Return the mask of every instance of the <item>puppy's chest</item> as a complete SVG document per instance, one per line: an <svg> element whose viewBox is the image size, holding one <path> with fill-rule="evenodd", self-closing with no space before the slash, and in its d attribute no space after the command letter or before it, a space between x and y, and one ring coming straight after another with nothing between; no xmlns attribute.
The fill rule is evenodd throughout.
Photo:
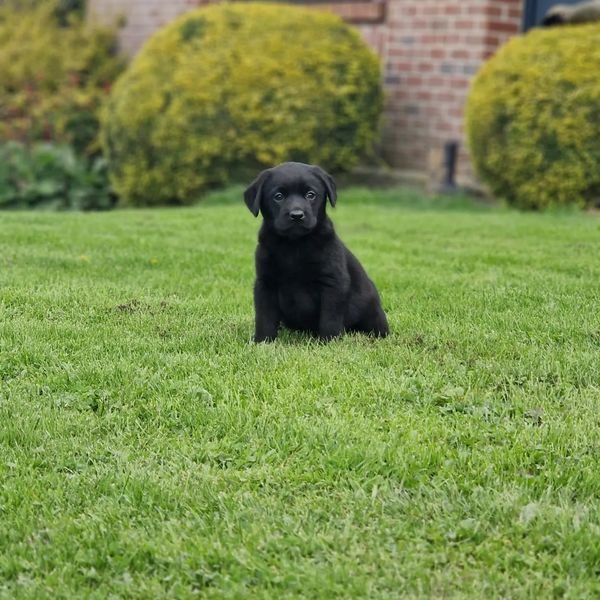
<svg viewBox="0 0 600 600"><path fill-rule="evenodd" d="M277 278L281 283L287 283L296 282L309 283L316 282L321 277L322 265L321 261L318 257L299 252L289 252L274 255L272 259Z"/></svg>

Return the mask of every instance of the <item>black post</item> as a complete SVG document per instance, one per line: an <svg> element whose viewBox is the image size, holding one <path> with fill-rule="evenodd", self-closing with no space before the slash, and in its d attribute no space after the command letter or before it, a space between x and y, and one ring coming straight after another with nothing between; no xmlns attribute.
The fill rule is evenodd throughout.
<svg viewBox="0 0 600 600"><path fill-rule="evenodd" d="M456 188L455 178L458 153L458 147L459 145L457 141L452 140L446 142L444 145L444 165L445 169L444 184L445 191L450 191Z"/></svg>

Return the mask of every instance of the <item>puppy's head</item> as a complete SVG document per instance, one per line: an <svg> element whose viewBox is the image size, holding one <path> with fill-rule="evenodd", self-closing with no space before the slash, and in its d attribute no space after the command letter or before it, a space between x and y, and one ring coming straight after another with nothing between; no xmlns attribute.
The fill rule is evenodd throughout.
<svg viewBox="0 0 600 600"><path fill-rule="evenodd" d="M244 200L250 211L256 216L261 212L265 220L279 235L294 239L309 234L324 217L327 199L334 207L337 199L335 182L331 176L319 167L300 163L288 162L261 172L244 193Z"/></svg>

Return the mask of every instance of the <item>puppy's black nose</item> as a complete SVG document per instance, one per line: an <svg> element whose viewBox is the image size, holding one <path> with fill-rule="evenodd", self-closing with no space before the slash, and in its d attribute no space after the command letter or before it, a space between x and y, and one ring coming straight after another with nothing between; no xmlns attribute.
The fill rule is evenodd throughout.
<svg viewBox="0 0 600 600"><path fill-rule="evenodd" d="M291 210L289 214L290 218L295 221L300 221L304 219L305 215L303 211L301 210Z"/></svg>

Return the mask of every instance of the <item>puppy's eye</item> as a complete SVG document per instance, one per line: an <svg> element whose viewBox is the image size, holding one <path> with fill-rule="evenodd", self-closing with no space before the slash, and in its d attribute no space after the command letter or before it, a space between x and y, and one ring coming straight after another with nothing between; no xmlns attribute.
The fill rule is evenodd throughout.
<svg viewBox="0 0 600 600"><path fill-rule="evenodd" d="M305 198L308 200L313 200L316 198L316 194L314 191L310 190L305 194Z"/></svg>
<svg viewBox="0 0 600 600"><path fill-rule="evenodd" d="M276 192L278 193L274 194L273 199L275 202L279 203L284 200L284 195L280 192Z"/></svg>

